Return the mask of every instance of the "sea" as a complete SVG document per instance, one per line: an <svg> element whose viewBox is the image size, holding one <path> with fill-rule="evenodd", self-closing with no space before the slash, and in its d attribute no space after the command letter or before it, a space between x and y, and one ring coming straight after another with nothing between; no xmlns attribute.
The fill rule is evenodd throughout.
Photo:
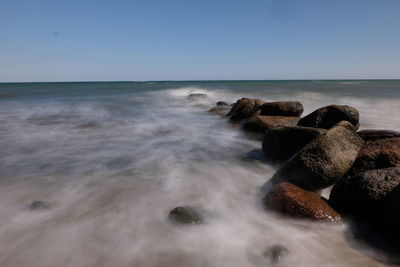
<svg viewBox="0 0 400 267"><path fill-rule="evenodd" d="M360 129L381 129L400 130L400 80L303 80L299 81L203 81L12 83L0 83L0 267L177 267L181 266L206 267L219 266L240 267L277 266L265 255L269 248L278 245L286 247L288 252L277 265L282 266L385 266L391 258L386 252L355 235L350 223L326 224L287 218L261 208L258 197L260 188L276 171L277 167L263 160L260 138L247 134L224 117L207 112L218 101L233 103L241 97L258 98L268 101L300 101L304 107L304 115L329 104L351 105L360 111ZM168 213L177 206L194 206L204 215L204 223L199 225L177 225L168 220ZM192 93L207 94L206 98L192 100L187 98ZM30 206L35 200L44 203L37 208Z"/></svg>

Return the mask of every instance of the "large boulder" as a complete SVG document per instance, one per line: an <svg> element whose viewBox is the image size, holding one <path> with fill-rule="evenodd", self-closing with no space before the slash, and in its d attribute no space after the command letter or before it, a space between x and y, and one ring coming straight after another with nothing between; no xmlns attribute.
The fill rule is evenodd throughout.
<svg viewBox="0 0 400 267"><path fill-rule="evenodd" d="M303 106L300 102L294 101L287 101L283 102L267 102L262 105L261 110L261 115L272 116L300 116L303 112L304 111Z"/></svg>
<svg viewBox="0 0 400 267"><path fill-rule="evenodd" d="M317 138L312 141L285 163L275 174L270 181L274 184L286 181L290 182L310 191L322 189L333 184L344 176L352 166L364 142L360 136L356 132L352 124L346 121L342 121Z"/></svg>
<svg viewBox="0 0 400 267"><path fill-rule="evenodd" d="M170 211L169 216L168 216L171 221L176 223L183 224L199 224L203 222L202 216L201 216L199 212L197 212L195 208L188 206L179 206L181 207L177 207Z"/></svg>
<svg viewBox="0 0 400 267"><path fill-rule="evenodd" d="M268 130L264 139L262 146L262 148L266 158L273 161L286 161L305 146L313 140L326 132L325 129L314 128L310 127L290 126L281 126Z"/></svg>
<svg viewBox="0 0 400 267"><path fill-rule="evenodd" d="M354 125L357 129L359 124L359 112L355 108L345 105L328 105L330 106L323 107L318 109L299 120L298 126L311 127L321 128L328 129L336 124L341 121L347 121Z"/></svg>
<svg viewBox="0 0 400 267"><path fill-rule="evenodd" d="M392 167L400 167L400 138L387 138L373 141L369 141L365 143L360 152L353 166L349 172L349 175L353 175L362 172L375 169L380 169Z"/></svg>
<svg viewBox="0 0 400 267"><path fill-rule="evenodd" d="M292 217L305 218L319 221L334 222L340 221L341 217L334 209L330 207L326 200L316 193L304 190L293 184L285 182L273 186L272 188L265 197L264 204L267 209L271 209L288 216Z"/></svg>
<svg viewBox="0 0 400 267"><path fill-rule="evenodd" d="M384 231L389 234L392 238L398 242L398 240L400 237L400 214L399 210L400 204L400 185L398 185L382 202L378 215L378 219L380 223L383 227Z"/></svg>
<svg viewBox="0 0 400 267"><path fill-rule="evenodd" d="M387 169L373 170L358 174L341 180L335 184L331 191L329 201L334 208L343 213L357 215L364 215L373 214L373 211L377 209L385 197L391 193L394 188L400 184L400 168L385 168Z"/></svg>
<svg viewBox="0 0 400 267"><path fill-rule="evenodd" d="M254 115L243 124L243 129L247 131L254 132L264 132L268 130L279 126L290 125L296 125L299 119L299 117L289 116L268 116Z"/></svg>
<svg viewBox="0 0 400 267"><path fill-rule="evenodd" d="M264 102L263 100L257 99L242 98L237 101L232 107L230 111L228 112L227 116L230 117L230 120L236 122L249 118L255 114L260 109Z"/></svg>
<svg viewBox="0 0 400 267"><path fill-rule="evenodd" d="M369 129L364 129L366 130L362 130L358 131L358 134L366 141L371 141L389 138L395 138L400 137L400 132L396 131L389 130Z"/></svg>

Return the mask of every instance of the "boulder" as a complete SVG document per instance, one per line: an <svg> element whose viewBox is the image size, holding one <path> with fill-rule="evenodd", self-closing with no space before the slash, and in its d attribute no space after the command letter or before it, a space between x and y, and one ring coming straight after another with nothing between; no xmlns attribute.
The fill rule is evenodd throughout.
<svg viewBox="0 0 400 267"><path fill-rule="evenodd" d="M29 209L34 210L43 210L50 209L49 205L42 201L34 201L29 205Z"/></svg>
<svg viewBox="0 0 400 267"><path fill-rule="evenodd" d="M358 131L358 134L366 141L371 141L389 138L395 138L400 137L400 132L396 131L388 130L384 130L368 129L364 129L366 130L362 130Z"/></svg>
<svg viewBox="0 0 400 267"><path fill-rule="evenodd" d="M218 101L216 104L216 106L228 106L228 104L226 102L222 101Z"/></svg>
<svg viewBox="0 0 400 267"><path fill-rule="evenodd" d="M357 129L359 124L359 112L355 108L345 105L328 105L330 106L323 107L318 109L299 120L298 126L311 127L321 128L328 129L336 124L341 121L347 121L354 125Z"/></svg>
<svg viewBox="0 0 400 267"><path fill-rule="evenodd" d="M349 172L349 175L352 175L370 170L376 169L380 169L392 167L400 167L400 138L388 138L386 139L382 139L371 141L367 141L362 148L353 166Z"/></svg>
<svg viewBox="0 0 400 267"><path fill-rule="evenodd" d="M244 130L252 132L264 132L268 130L279 126L290 125L296 125L299 119L299 117L287 116L266 116L256 115L251 117L251 118L244 122L243 127Z"/></svg>
<svg viewBox="0 0 400 267"><path fill-rule="evenodd" d="M303 106L300 102L294 101L288 101L284 102L267 102L262 105L261 110L261 115L270 116L300 116L303 112L304 111Z"/></svg>
<svg viewBox="0 0 400 267"><path fill-rule="evenodd" d="M305 218L318 221L332 222L336 222L340 221L341 217L336 211L331 208L324 198L317 194L309 191L304 190L297 186L288 182L284 182L273 186L264 199L264 204L266 208L274 210L284 215L292 217Z"/></svg>
<svg viewBox="0 0 400 267"><path fill-rule="evenodd" d="M274 245L266 249L266 250L263 254L264 257L268 258L273 265L275 265L281 262L285 256L289 253L289 250L285 247L281 245L277 244L279 245Z"/></svg>
<svg viewBox="0 0 400 267"><path fill-rule="evenodd" d="M190 100L203 100L208 98L207 94L197 93L193 93L189 94L187 98Z"/></svg>
<svg viewBox="0 0 400 267"><path fill-rule="evenodd" d="M203 222L203 220L201 216L193 207L185 206L180 206L182 207L177 207L170 211L169 216L168 216L170 220L176 223L185 224L199 224Z"/></svg>
<svg viewBox="0 0 400 267"><path fill-rule="evenodd" d="M346 174L352 166L364 142L360 136L356 132L352 124L346 121L342 121L312 141L304 147L284 164L275 174L270 181L274 184L287 181L310 191L319 190L332 185Z"/></svg>
<svg viewBox="0 0 400 267"><path fill-rule="evenodd" d="M257 112L261 107L264 102L263 100L257 99L242 98L237 101L232 107L230 111L228 112L227 116L230 117L230 120L236 122L249 118Z"/></svg>
<svg viewBox="0 0 400 267"><path fill-rule="evenodd" d="M296 126L283 126L274 128L268 130L264 139L262 146L262 148L266 158L273 161L286 161L305 146L313 140L326 132L326 130L317 128Z"/></svg>
<svg viewBox="0 0 400 267"><path fill-rule="evenodd" d="M223 106L219 105L221 106L217 106L207 111L210 113L216 114L218 115L225 116L226 113L229 107L227 106Z"/></svg>
<svg viewBox="0 0 400 267"><path fill-rule="evenodd" d="M366 215L371 214L378 208L382 201L400 183L400 168L385 168L387 169L373 170L358 174L341 180L335 184L331 191L329 201L332 206L337 210L343 213L357 215Z"/></svg>
<svg viewBox="0 0 400 267"><path fill-rule="evenodd" d="M391 237L398 242L398 240L400 237L400 214L399 210L400 202L400 185L398 185L382 202L378 216L379 223L387 234Z"/></svg>

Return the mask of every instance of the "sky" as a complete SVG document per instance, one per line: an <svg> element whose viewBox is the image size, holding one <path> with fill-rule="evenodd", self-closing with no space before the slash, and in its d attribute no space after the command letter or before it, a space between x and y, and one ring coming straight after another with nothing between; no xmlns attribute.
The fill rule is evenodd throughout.
<svg viewBox="0 0 400 267"><path fill-rule="evenodd" d="M84 0L0 0L0 82L87 81L207 80L296 79L351 79L400 78L400 0L394 0L129 0L96 1Z"/></svg>

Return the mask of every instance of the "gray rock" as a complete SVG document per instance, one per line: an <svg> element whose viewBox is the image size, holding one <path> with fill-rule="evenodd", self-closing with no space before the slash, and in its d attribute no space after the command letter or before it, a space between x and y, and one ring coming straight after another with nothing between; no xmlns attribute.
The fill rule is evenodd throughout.
<svg viewBox="0 0 400 267"><path fill-rule="evenodd" d="M289 250L285 247L279 244L270 247L264 252L263 256L269 259L271 263L275 265L276 264L280 263L289 252Z"/></svg>
<svg viewBox="0 0 400 267"><path fill-rule="evenodd" d="M259 132L264 133L268 130L272 129L279 126L292 125L296 125L299 119L299 117L289 116L269 116L253 115L250 119L246 120L243 125L243 129L250 132Z"/></svg>
<svg viewBox="0 0 400 267"><path fill-rule="evenodd" d="M272 116L300 116L303 112L304 111L303 106L300 102L294 101L288 101L284 102L267 102L262 105L261 110L261 115Z"/></svg>
<svg viewBox="0 0 400 267"><path fill-rule="evenodd" d="M208 98L209 97L205 94L199 93L192 93L190 94L189 94L187 98L190 100L203 100Z"/></svg>
<svg viewBox="0 0 400 267"><path fill-rule="evenodd" d="M227 115L230 119L231 121L238 122L244 119L250 118L252 116L259 110L264 102L263 100L257 99L242 98L237 101L232 107L230 111L229 111Z"/></svg>
<svg viewBox="0 0 400 267"><path fill-rule="evenodd" d="M169 216L168 216L170 220L176 223L185 224L199 224L203 222L203 220L201 216L193 207L185 206L180 206L182 207L177 207L172 210L169 214Z"/></svg>
<svg viewBox="0 0 400 267"><path fill-rule="evenodd" d="M34 210L43 210L50 209L49 205L44 202L40 201L34 201L29 205L29 209Z"/></svg>
<svg viewBox="0 0 400 267"><path fill-rule="evenodd" d="M345 105L328 105L330 106L323 107L318 109L299 120L298 126L311 127L321 128L328 129L336 124L341 121L347 121L354 125L357 129L359 124L359 112L355 108Z"/></svg>
<svg viewBox="0 0 400 267"><path fill-rule="evenodd" d="M285 163L275 174L270 181L274 184L287 181L296 185L304 189L312 191L322 189L333 184L344 176L352 166L364 142L356 132L353 126L348 122L342 121L317 138L312 141Z"/></svg>
<svg viewBox="0 0 400 267"><path fill-rule="evenodd" d="M216 104L216 106L228 106L228 104L226 102L222 101L218 101Z"/></svg>
<svg viewBox="0 0 400 267"><path fill-rule="evenodd" d="M369 213L371 213L378 208L382 201L400 183L400 168L385 168L387 169L373 170L358 174L341 180L335 184L331 191L329 201L334 208L340 212L347 214L352 214L363 215Z"/></svg>

